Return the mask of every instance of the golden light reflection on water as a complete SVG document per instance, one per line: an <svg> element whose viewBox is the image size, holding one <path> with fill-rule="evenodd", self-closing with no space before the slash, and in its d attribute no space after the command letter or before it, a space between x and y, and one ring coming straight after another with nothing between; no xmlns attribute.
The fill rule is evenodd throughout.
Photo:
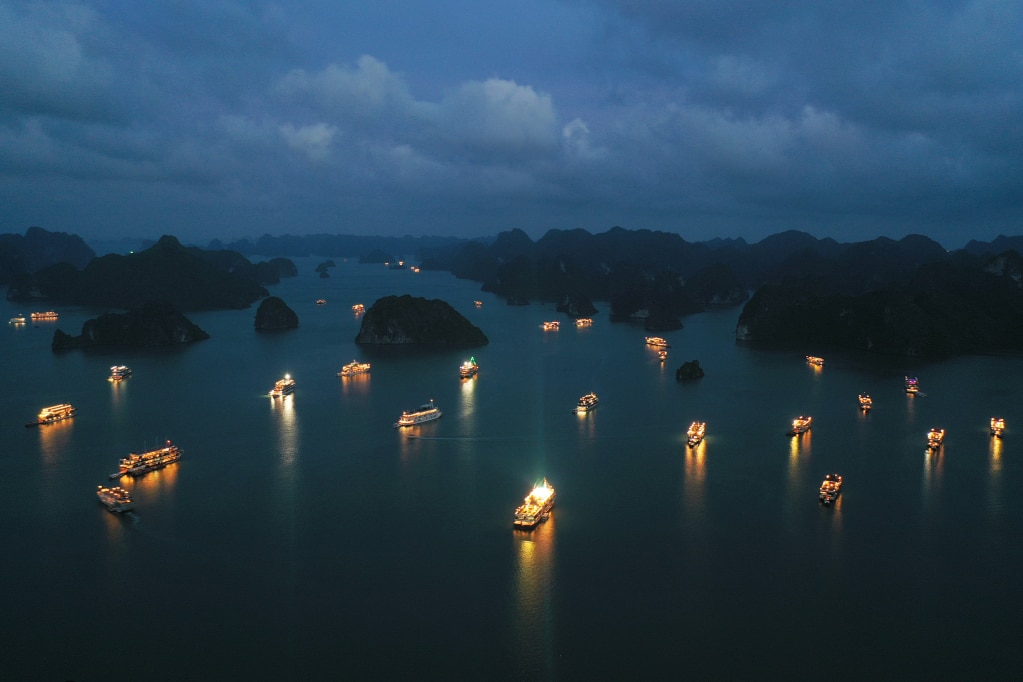
<svg viewBox="0 0 1023 682"><path fill-rule="evenodd" d="M929 502L935 494L940 484L943 468L943 458L944 446L940 446L934 450L929 449L925 450L925 456L923 471L923 484L922 489L924 502Z"/></svg>
<svg viewBox="0 0 1023 682"><path fill-rule="evenodd" d="M123 381L110 381L109 383L111 387L111 404L116 409L121 403L127 390L124 386L127 382Z"/></svg>
<svg viewBox="0 0 1023 682"><path fill-rule="evenodd" d="M707 442L706 438L694 447L689 447L687 442L681 443L684 450L684 464L683 497L686 510L693 513L699 513L703 507L706 470L705 466L707 447Z"/></svg>
<svg viewBox="0 0 1023 682"><path fill-rule="evenodd" d="M48 424L42 424L37 427L40 439L40 448L45 464L51 465L57 462L62 451L66 449L71 437L74 418Z"/></svg>
<svg viewBox="0 0 1023 682"><path fill-rule="evenodd" d="M417 435L418 427L396 429L399 433L399 453L400 459L403 463L407 463L410 459L420 454L422 450L422 441Z"/></svg>
<svg viewBox="0 0 1023 682"><path fill-rule="evenodd" d="M587 412L582 412L575 410L578 425L579 436L591 439L595 437L595 410L591 410Z"/></svg>
<svg viewBox="0 0 1023 682"><path fill-rule="evenodd" d="M475 391L478 375L474 376L460 381L460 399L461 417L464 419L471 419L475 417Z"/></svg>
<svg viewBox="0 0 1023 682"><path fill-rule="evenodd" d="M996 515L1002 510L1003 504L1002 481L1002 460L1003 442L1001 438L995 437L991 437L989 447L989 498L987 507L990 514Z"/></svg>
<svg viewBox="0 0 1023 682"><path fill-rule="evenodd" d="M361 396L368 393L370 384L370 377L369 373L356 374L356 375L341 377L341 385L342 395L347 396Z"/></svg>
<svg viewBox="0 0 1023 682"><path fill-rule="evenodd" d="M130 491L137 505L140 498L151 502L170 495L172 489L176 484L179 462L174 462L164 467L136 477L125 476L120 479L122 486Z"/></svg>
<svg viewBox="0 0 1023 682"><path fill-rule="evenodd" d="M1002 457L1003 441L1001 438L994 437L990 438L989 453L989 470L992 475L996 475L1000 473L1002 468Z"/></svg>
<svg viewBox="0 0 1023 682"><path fill-rule="evenodd" d="M299 438L297 416L294 403L295 397L294 394L270 400L271 410L277 418L277 428L279 461L284 468L290 469L298 457L299 443Z"/></svg>
<svg viewBox="0 0 1023 682"><path fill-rule="evenodd" d="M516 651L522 654L515 659L521 666L518 677L525 679L553 679L553 643L552 600L554 587L556 511L551 513L550 518L531 531L512 531L513 540L516 544L516 573L514 637Z"/></svg>

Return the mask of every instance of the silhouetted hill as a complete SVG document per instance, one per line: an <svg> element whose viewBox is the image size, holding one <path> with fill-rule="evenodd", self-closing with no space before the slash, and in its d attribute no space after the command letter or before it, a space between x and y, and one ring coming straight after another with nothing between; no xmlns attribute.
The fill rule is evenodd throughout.
<svg viewBox="0 0 1023 682"><path fill-rule="evenodd" d="M24 236L13 234L0 234L0 284L9 284L18 276L34 273L43 268L64 262L80 269L95 257L94 251L78 236L60 232L50 232L39 227L29 227Z"/></svg>
<svg viewBox="0 0 1023 682"><path fill-rule="evenodd" d="M421 345L442 346L459 348L486 345L489 341L482 331L444 301L404 295L383 297L375 302L365 313L355 342L359 344L390 345Z"/></svg>
<svg viewBox="0 0 1023 682"><path fill-rule="evenodd" d="M171 305L165 302L154 302L125 313L109 313L86 321L79 336L73 337L59 329L55 330L51 346L53 351L110 347L126 347L141 348L181 344L210 338L208 334L190 321Z"/></svg>
<svg viewBox="0 0 1023 682"><path fill-rule="evenodd" d="M12 300L48 299L55 302L134 309L155 301L167 301L179 310L200 310L244 308L268 294L267 290L255 282L223 270L193 249L185 248L174 237L164 236L152 248L124 256L112 254L93 259L81 272L68 263L57 264L12 283L8 296Z"/></svg>

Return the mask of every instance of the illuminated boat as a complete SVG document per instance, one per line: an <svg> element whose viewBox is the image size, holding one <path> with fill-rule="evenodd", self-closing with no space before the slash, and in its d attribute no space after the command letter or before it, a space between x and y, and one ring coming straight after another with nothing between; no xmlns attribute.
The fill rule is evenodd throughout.
<svg viewBox="0 0 1023 682"><path fill-rule="evenodd" d="M579 318L575 320L575 325L578 327L583 327L592 326L593 322L591 318Z"/></svg>
<svg viewBox="0 0 1023 682"><path fill-rule="evenodd" d="M320 298L315 300L316 305L326 305L327 301L324 299Z"/></svg>
<svg viewBox="0 0 1023 682"><path fill-rule="evenodd" d="M126 366L120 365L122 366L114 366L110 368L110 374L107 380L117 382L133 375L133 370Z"/></svg>
<svg viewBox="0 0 1023 682"><path fill-rule="evenodd" d="M687 439L689 447L694 447L700 443L704 439L706 430L706 422L694 421L689 428L687 432Z"/></svg>
<svg viewBox="0 0 1023 682"><path fill-rule="evenodd" d="M942 445L945 435L945 429L932 429L927 433L928 450L937 450Z"/></svg>
<svg viewBox="0 0 1023 682"><path fill-rule="evenodd" d="M359 303L352 306L352 311L357 314L359 314L365 312L365 307L363 304Z"/></svg>
<svg viewBox="0 0 1023 682"><path fill-rule="evenodd" d="M830 506L837 498L841 492L843 479L841 475L835 474L827 474L824 479L820 487L819 498L821 503L826 506Z"/></svg>
<svg viewBox="0 0 1023 682"><path fill-rule="evenodd" d="M919 393L919 382L917 377L905 376L904 380L906 392L910 394L915 394Z"/></svg>
<svg viewBox="0 0 1023 682"><path fill-rule="evenodd" d="M371 367L371 363L360 363L353 359L353 361L344 365L336 375L342 377L348 377L370 372Z"/></svg>
<svg viewBox="0 0 1023 682"><path fill-rule="evenodd" d="M24 426L29 427L46 424L50 424L73 417L78 410L70 404L60 404L46 407L45 407L38 413L36 421L28 423Z"/></svg>
<svg viewBox="0 0 1023 682"><path fill-rule="evenodd" d="M542 484L535 486L526 497L523 504L515 509L513 524L514 528L527 530L535 528L539 523L547 519L555 503L556 494L554 489L544 477Z"/></svg>
<svg viewBox="0 0 1023 682"><path fill-rule="evenodd" d="M808 416L800 416L792 421L792 426L789 435L798 435L810 430L812 426L812 417Z"/></svg>
<svg viewBox="0 0 1023 682"><path fill-rule="evenodd" d="M277 381L269 393L269 396L273 398L286 396L294 392L296 384L294 379L290 377L290 374L286 374L283 378Z"/></svg>
<svg viewBox="0 0 1023 682"><path fill-rule="evenodd" d="M817 366L824 366L824 359L820 357L807 355L806 360L809 364Z"/></svg>
<svg viewBox="0 0 1023 682"><path fill-rule="evenodd" d="M1002 418L998 418L992 417L990 420L990 430L992 435L996 437L1002 437L1005 427L1005 420Z"/></svg>
<svg viewBox="0 0 1023 682"><path fill-rule="evenodd" d="M865 393L863 393L858 396L859 405L860 409L866 412L872 409L872 399L870 395Z"/></svg>
<svg viewBox="0 0 1023 682"><path fill-rule="evenodd" d="M9 319L9 323L16 326L25 325L27 321L24 315L17 315Z"/></svg>
<svg viewBox="0 0 1023 682"><path fill-rule="evenodd" d="M576 410L581 413L585 413L594 409L599 404L599 397L593 392L583 395L578 401Z"/></svg>
<svg viewBox="0 0 1023 682"><path fill-rule="evenodd" d="M660 350L658 353L659 358L661 362L662 362L666 361L668 354L666 350Z"/></svg>
<svg viewBox="0 0 1023 682"><path fill-rule="evenodd" d="M462 364L459 369L460 378L464 379L471 378L477 375L479 370L478 365L473 356L470 359Z"/></svg>
<svg viewBox="0 0 1023 682"><path fill-rule="evenodd" d="M98 486L97 492L97 496L100 502L110 511L116 513L121 513L129 511L133 509L133 503L128 492L119 486L109 487Z"/></svg>
<svg viewBox="0 0 1023 682"><path fill-rule="evenodd" d="M474 300L474 303L475 307L479 308L482 307L482 301L478 300Z"/></svg>
<svg viewBox="0 0 1023 682"><path fill-rule="evenodd" d="M556 331L560 329L560 322L556 321L546 321L539 326L545 331Z"/></svg>
<svg viewBox="0 0 1023 682"><path fill-rule="evenodd" d="M54 311L47 311L43 312L33 312L30 316L33 321L52 321L58 319L58 313Z"/></svg>
<svg viewBox="0 0 1023 682"><path fill-rule="evenodd" d="M666 339L659 337L645 337L646 344L655 347L661 347L666 348L670 346Z"/></svg>
<svg viewBox="0 0 1023 682"><path fill-rule="evenodd" d="M429 402L412 411L403 411L401 416L398 421L394 424L394 428L414 426L436 420L442 416L442 412L435 405L432 399Z"/></svg>
<svg viewBox="0 0 1023 682"><path fill-rule="evenodd" d="M128 457L120 459L119 472L109 477L113 479L124 475L139 476L158 469L181 459L183 453L181 449L174 445L168 440L164 447L141 453L129 453Z"/></svg>

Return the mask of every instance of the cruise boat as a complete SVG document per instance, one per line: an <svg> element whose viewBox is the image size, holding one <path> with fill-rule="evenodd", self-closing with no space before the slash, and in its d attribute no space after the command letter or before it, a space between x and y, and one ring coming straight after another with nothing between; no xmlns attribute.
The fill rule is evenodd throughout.
<svg viewBox="0 0 1023 682"><path fill-rule="evenodd" d="M870 395L865 393L861 393L858 397L859 405L860 409L865 412L872 409L872 399Z"/></svg>
<svg viewBox="0 0 1023 682"><path fill-rule="evenodd" d="M583 327L592 326L593 321L592 318L579 318L575 320L575 325L578 327Z"/></svg>
<svg viewBox="0 0 1023 682"><path fill-rule="evenodd" d="M133 503L128 492L120 486L116 486L108 488L103 486L98 486L97 492L97 496L99 500L110 512L121 513L129 511L133 509Z"/></svg>
<svg viewBox="0 0 1023 682"><path fill-rule="evenodd" d="M459 369L460 378L465 379L474 377L478 374L479 368L473 356L470 359L462 364Z"/></svg>
<svg viewBox="0 0 1023 682"><path fill-rule="evenodd" d="M812 425L812 416L800 416L792 421L792 426L789 435L798 435L810 430Z"/></svg>
<svg viewBox="0 0 1023 682"><path fill-rule="evenodd" d="M807 355L806 360L809 364L817 366L824 366L824 359L820 357Z"/></svg>
<svg viewBox="0 0 1023 682"><path fill-rule="evenodd" d="M585 413L591 411L598 405L599 401L598 397L595 392L591 392L584 395L578 400L576 411L580 413Z"/></svg>
<svg viewBox="0 0 1023 682"><path fill-rule="evenodd" d="M111 480L125 475L138 476L162 468L167 465L180 460L183 454L182 450L168 440L164 447L141 453L129 453L128 457L120 459L118 472L110 475Z"/></svg>
<svg viewBox="0 0 1023 682"><path fill-rule="evenodd" d="M27 321L24 315L17 315L9 319L9 324L15 325L17 326L21 325L25 325Z"/></svg>
<svg viewBox="0 0 1023 682"><path fill-rule="evenodd" d="M370 372L371 367L371 363L360 363L353 359L352 363L345 364L337 374L337 376L344 377L348 377Z"/></svg>
<svg viewBox="0 0 1023 682"><path fill-rule="evenodd" d="M516 508L513 521L513 526L518 529L530 530L534 528L541 522L547 519L554 505L556 496L554 489L544 477L542 484L535 486L525 498L523 504Z"/></svg>
<svg viewBox="0 0 1023 682"><path fill-rule="evenodd" d="M915 394L919 393L919 382L917 377L905 376L904 380L905 384L905 389L907 393L911 394Z"/></svg>
<svg viewBox="0 0 1023 682"><path fill-rule="evenodd" d="M666 339L659 337L651 337L647 336L649 337L645 337L646 344L655 347L661 347L666 348L670 346Z"/></svg>
<svg viewBox="0 0 1023 682"><path fill-rule="evenodd" d="M363 304L359 303L352 306L352 311L357 314L359 314L365 312L365 307Z"/></svg>
<svg viewBox="0 0 1023 682"><path fill-rule="evenodd" d="M289 376L291 374L286 374L283 378L277 381L269 393L269 396L273 398L286 396L294 392L295 388L295 380Z"/></svg>
<svg viewBox="0 0 1023 682"><path fill-rule="evenodd" d="M706 422L694 421L690 426L687 432L687 439L689 447L694 447L704 440L706 429Z"/></svg>
<svg viewBox="0 0 1023 682"><path fill-rule="evenodd" d="M114 366L110 368L110 374L107 380L116 382L132 376L133 372L129 367L121 365L122 366Z"/></svg>
<svg viewBox="0 0 1023 682"><path fill-rule="evenodd" d="M541 328L545 331L556 331L560 329L560 322L556 321L547 321L540 324Z"/></svg>
<svg viewBox="0 0 1023 682"><path fill-rule="evenodd" d="M826 475L820 488L819 496L820 502L826 506L830 506L837 498L840 494L843 480L841 475L832 473Z"/></svg>
<svg viewBox="0 0 1023 682"><path fill-rule="evenodd" d="M59 316L57 312L53 311L46 311L44 312L33 312L30 316L33 321L50 321L57 320Z"/></svg>
<svg viewBox="0 0 1023 682"><path fill-rule="evenodd" d="M659 358L661 362L663 362L667 360L668 354L666 350L660 350L658 353Z"/></svg>
<svg viewBox="0 0 1023 682"><path fill-rule="evenodd" d="M45 407L38 413L36 421L30 422L24 426L28 427L46 424L50 424L73 417L78 410L70 404L60 404L46 407Z"/></svg>
<svg viewBox="0 0 1023 682"><path fill-rule="evenodd" d="M1005 420L1002 418L998 418L992 417L990 420L990 431L993 436L1001 438L1005 428Z"/></svg>
<svg viewBox="0 0 1023 682"><path fill-rule="evenodd" d="M439 419L443 413L436 407L432 399L427 403L422 405L416 409L411 411L403 411L401 416L398 421L394 423L394 428L414 426Z"/></svg>
<svg viewBox="0 0 1023 682"><path fill-rule="evenodd" d="M942 445L945 435L945 429L932 429L927 433L928 450L937 450Z"/></svg>

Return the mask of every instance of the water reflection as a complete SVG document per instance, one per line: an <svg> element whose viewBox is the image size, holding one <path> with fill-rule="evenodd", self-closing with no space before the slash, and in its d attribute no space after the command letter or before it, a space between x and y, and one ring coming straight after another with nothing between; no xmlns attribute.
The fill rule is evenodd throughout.
<svg viewBox="0 0 1023 682"><path fill-rule="evenodd" d="M160 469L149 472L137 477L125 476L121 478L121 485L130 491L136 502L140 499L144 499L148 502L159 500L165 497L170 498L170 494L175 486L178 475L179 462L174 462Z"/></svg>
<svg viewBox="0 0 1023 682"><path fill-rule="evenodd" d="M407 429L398 429L399 435L399 455L402 463L407 463L410 459L419 455L422 450L422 441L418 436L419 427L412 427L411 432Z"/></svg>
<svg viewBox="0 0 1023 682"><path fill-rule="evenodd" d="M116 413L116 409L120 404L125 396L127 390L126 385L127 381L110 381L109 383L111 387L111 403Z"/></svg>
<svg viewBox="0 0 1023 682"><path fill-rule="evenodd" d="M550 518L531 531L513 531L513 539L516 544L516 573L514 637L519 679L553 679L553 610L552 606L555 560L555 512L551 513Z"/></svg>
<svg viewBox="0 0 1023 682"><path fill-rule="evenodd" d="M595 437L595 410L584 412L576 410L576 414L579 436L591 439Z"/></svg>
<svg viewBox="0 0 1023 682"><path fill-rule="evenodd" d="M277 427L279 460L283 471L289 471L297 459L299 438L297 418L295 407L295 396L293 394L270 400L271 411L277 416Z"/></svg>
<svg viewBox="0 0 1023 682"><path fill-rule="evenodd" d="M460 400L461 416L464 421L469 422L475 422L475 387L477 382L478 374L463 380L460 383ZM467 433L474 433L474 430L468 425Z"/></svg>
<svg viewBox="0 0 1023 682"><path fill-rule="evenodd" d="M342 395L346 397L355 396L363 396L368 393L370 384L370 377L369 373L362 373L349 376L345 376L341 377L341 385Z"/></svg>
<svg viewBox="0 0 1023 682"><path fill-rule="evenodd" d="M939 488L943 470L943 458L944 446L942 445L935 449L926 448L923 472L923 502L929 504Z"/></svg>
<svg viewBox="0 0 1023 682"><path fill-rule="evenodd" d="M989 447L989 490L988 511L992 516L996 516L1001 510L1003 505L1002 484L1002 458L1003 442L1001 438L995 437L991 437Z"/></svg>
<svg viewBox="0 0 1023 682"><path fill-rule="evenodd" d="M56 464L59 460L59 456L67 447L70 441L74 419L67 419L50 424L44 424L37 427L40 438L40 447L44 462L47 466Z"/></svg>
<svg viewBox="0 0 1023 682"><path fill-rule="evenodd" d="M693 447L689 447L688 443L683 443L684 453L684 464L683 497L685 509L697 515L702 511L704 500L704 486L706 471L705 465L707 442L706 438Z"/></svg>

